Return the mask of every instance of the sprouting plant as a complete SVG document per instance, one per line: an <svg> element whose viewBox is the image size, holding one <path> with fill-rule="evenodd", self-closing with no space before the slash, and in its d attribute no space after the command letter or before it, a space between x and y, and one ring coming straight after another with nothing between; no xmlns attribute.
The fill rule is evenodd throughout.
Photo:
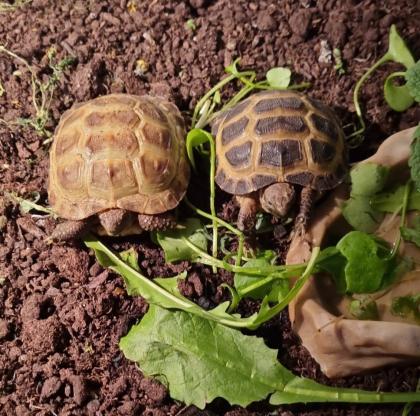
<svg viewBox="0 0 420 416"><path fill-rule="evenodd" d="M4 2L0 2L0 13L8 12L12 12L21 7L32 1L33 0L15 0L12 4Z"/></svg>
<svg viewBox="0 0 420 416"><path fill-rule="evenodd" d="M341 49L335 48L334 47L333 52L334 64L335 62L334 68L340 76L346 73L346 71L344 67L344 63L342 59Z"/></svg>
<svg viewBox="0 0 420 416"><path fill-rule="evenodd" d="M197 28L197 26L194 20L194 19L191 18L186 21L185 25L187 29L192 31L194 32Z"/></svg>
<svg viewBox="0 0 420 416"><path fill-rule="evenodd" d="M208 125L217 115L231 108L253 91L257 89L263 90L274 89L303 89L309 87L309 83L294 84L290 86L291 74L290 69L281 67L272 68L267 72L265 80L255 82L257 74L254 70L239 71L237 66L240 60L239 58L224 69L228 75L207 92L196 104L193 114L191 128L202 128ZM216 112L216 107L220 106L221 102L221 97L220 93L223 87L236 79L242 84L242 88L227 102Z"/></svg>
<svg viewBox="0 0 420 416"><path fill-rule="evenodd" d="M52 72L49 76L46 82L41 81L37 76L34 68L24 59L13 52L0 45L0 54L3 53L14 59L25 67L29 72L31 76L32 98L32 103L34 108L35 116L28 118L18 118L16 121L8 122L1 120L4 124L13 125L28 126L32 128L41 136L46 138L44 144L51 142L52 133L48 130L47 125L50 120L50 108L54 93L60 79L63 73L75 60L71 57L67 57L57 62L55 58L56 56L56 50L53 46L47 51L47 55L49 62L49 66Z"/></svg>
<svg viewBox="0 0 420 416"><path fill-rule="evenodd" d="M356 84L353 95L353 99L356 113L360 123L360 128L348 136L351 144L356 145L361 143L361 135L364 131L366 127L363 117L359 99L360 90L363 84L377 68L387 62L395 62L401 64L406 68L405 72L400 71L390 74L387 78L384 85L384 95L387 102L391 108L397 111L403 111L413 104L413 102L419 100L420 92L420 65L415 63L414 58L403 40L397 32L395 25L392 25L390 30L388 51L366 71ZM394 78L404 76L407 83L399 87L393 83Z"/></svg>

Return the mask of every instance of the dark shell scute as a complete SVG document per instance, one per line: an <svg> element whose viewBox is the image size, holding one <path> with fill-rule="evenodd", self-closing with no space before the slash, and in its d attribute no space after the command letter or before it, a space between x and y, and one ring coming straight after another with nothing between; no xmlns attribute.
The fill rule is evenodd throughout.
<svg viewBox="0 0 420 416"><path fill-rule="evenodd" d="M260 164L278 167L290 166L299 161L303 158L300 142L295 140L272 140L262 144L261 149L260 160Z"/></svg>
<svg viewBox="0 0 420 416"><path fill-rule="evenodd" d="M227 122L234 118L234 117L238 115L248 106L249 100L244 100L246 101L243 101L238 104L231 109L226 112L225 115L224 122Z"/></svg>
<svg viewBox="0 0 420 416"><path fill-rule="evenodd" d="M256 124L255 129L255 133L259 135L263 135L276 132L279 130L296 133L304 132L307 128L303 118L298 116L279 116L277 117L269 117L260 119Z"/></svg>
<svg viewBox="0 0 420 416"><path fill-rule="evenodd" d="M340 182L340 179L334 174L328 174L324 175L320 175L315 178L314 184L314 188L318 189L319 190L327 190L335 188Z"/></svg>
<svg viewBox="0 0 420 416"><path fill-rule="evenodd" d="M299 109L303 108L304 104L301 100L295 97L283 97L285 98L280 98L264 99L260 100L254 107L255 113L259 114L265 112L271 111L279 108L282 109Z"/></svg>
<svg viewBox="0 0 420 416"><path fill-rule="evenodd" d="M277 178L275 176L258 174L252 177L252 182L255 190L256 189L260 189L273 183L276 182Z"/></svg>
<svg viewBox="0 0 420 416"><path fill-rule="evenodd" d="M248 118L244 116L237 121L234 122L223 127L222 134L222 145L226 145L241 135L245 130L248 124L249 120Z"/></svg>
<svg viewBox="0 0 420 416"><path fill-rule="evenodd" d="M310 142L312 158L315 163L319 164L323 164L328 162L334 159L335 153L336 155L335 147L328 143L322 141L311 139Z"/></svg>
<svg viewBox="0 0 420 416"><path fill-rule="evenodd" d="M287 182L303 186L308 186L312 185L314 179L314 175L310 172L300 172L302 173L295 174L291 174L285 177Z"/></svg>
<svg viewBox="0 0 420 416"><path fill-rule="evenodd" d="M326 118L322 117L317 114L311 114L311 119L316 128L316 129L325 134L332 140L335 142L338 141L338 132L336 126L334 122Z"/></svg>
<svg viewBox="0 0 420 416"><path fill-rule="evenodd" d="M242 195L250 192L250 188L249 183L245 180L239 180L236 184L235 190L234 193L238 195Z"/></svg>
<svg viewBox="0 0 420 416"><path fill-rule="evenodd" d="M252 145L251 141L248 141L240 145L230 148L225 154L226 158L231 165L235 167L241 167L248 166L250 162Z"/></svg>

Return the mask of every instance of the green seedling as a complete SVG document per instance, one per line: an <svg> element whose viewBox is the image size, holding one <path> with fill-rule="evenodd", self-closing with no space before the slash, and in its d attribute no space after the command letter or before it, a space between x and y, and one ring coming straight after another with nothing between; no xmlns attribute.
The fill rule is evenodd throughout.
<svg viewBox="0 0 420 416"><path fill-rule="evenodd" d="M187 29L193 32L197 29L197 26L194 20L194 19L191 18L186 21L185 25Z"/></svg>
<svg viewBox="0 0 420 416"><path fill-rule="evenodd" d="M52 133L47 126L50 121L50 108L54 93L60 79L64 71L73 63L74 59L70 57L65 58L56 63L56 50L52 47L47 51L47 55L49 62L49 67L52 72L46 82L42 82L37 76L35 69L29 65L27 61L6 48L0 44L0 54L5 54L12 58L25 67L30 74L31 78L32 96L32 100L35 116L28 118L20 118L15 121L11 121L0 120L3 123L7 125L15 125L33 128L40 136L46 138L44 144L49 143L52 139Z"/></svg>
<svg viewBox="0 0 420 416"><path fill-rule="evenodd" d="M395 62L401 64L408 70L415 66L414 58L403 40L398 33L395 25L392 25L390 30L388 51L366 71L356 84L353 95L353 100L357 116L360 124L360 128L348 136L351 145L357 146L361 141L361 135L365 130L366 126L363 117L359 99L360 90L363 84L372 74L376 69L385 63L390 62ZM414 101L414 96L418 96L420 87L419 76L419 68L417 65L416 68L410 71L394 73L388 76L384 86L384 92L385 98L390 106L398 111L403 111L411 105ZM397 86L393 84L393 79L403 75L409 78L407 84L402 86ZM408 86L412 85L412 91Z"/></svg>
<svg viewBox="0 0 420 416"><path fill-rule="evenodd" d="M294 84L290 86L291 74L290 69L279 67L270 69L266 75L266 80L255 82L257 76L256 72L251 70L241 72L238 68L239 58L225 68L225 72L229 75L220 81L212 88L198 101L193 114L191 128L204 128L220 114L230 109L254 90L282 89L303 89L309 87L309 83ZM216 111L216 109L221 103L220 93L223 88L232 81L239 81L242 87L229 101Z"/></svg>
<svg viewBox="0 0 420 416"><path fill-rule="evenodd" d="M340 75L344 75L346 72L342 58L341 50L337 48L334 48L333 51L333 55L334 61L335 63L334 68L337 72Z"/></svg>

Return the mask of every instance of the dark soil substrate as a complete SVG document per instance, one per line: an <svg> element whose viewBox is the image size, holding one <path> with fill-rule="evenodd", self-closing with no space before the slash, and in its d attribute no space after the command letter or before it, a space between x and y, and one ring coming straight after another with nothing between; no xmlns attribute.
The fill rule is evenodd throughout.
<svg viewBox="0 0 420 416"><path fill-rule="evenodd" d="M415 0L362 1L306 0L251 1L246 0L134 1L60 1L34 0L16 12L0 14L0 43L35 65L40 77L49 74L45 52L52 46L56 47L59 59L72 54L76 59L63 78L52 103L51 130L56 125L61 113L75 102L112 92L147 93L169 96L185 113L192 109L197 99L223 75L223 67L240 55L242 67L255 68L261 75L272 66L290 66L297 79L311 82L310 95L321 99L335 108L345 124L353 122L352 88L364 70L386 51L389 25L394 22L416 56L420 56L420 40L418 35L419 5ZM49 245L44 241L54 225L52 220L23 215L4 198L0 198L0 414L9 416L40 415L190 415L198 414L239 415L400 415L402 406L302 405L272 409L265 403L258 403L247 409L231 408L221 399L209 406L208 413L200 413L170 399L164 387L142 376L134 364L124 359L117 345L119 339L148 309L143 299L127 297L121 279L98 265L89 251L80 244ZM46 202L47 152L41 139L30 129L10 129L0 123L0 189L27 196L34 192L40 192L42 204ZM150 242L147 236L112 243L115 249L134 245L140 254L140 264L147 276L172 275L184 269L190 270L190 283L181 289L205 306L221 300L217 284L231 276L219 276L215 283L209 273L186 264L170 266L164 264L161 251ZM393 132L412 125L420 119L419 106L400 114L390 111L382 97L381 89L386 72L383 68L363 89L368 128L364 147L352 153L353 161L372 152L379 142ZM279 360L296 373L330 384L292 333L286 312L259 331L269 345L279 349ZM30 79L27 73L12 75L19 68L10 59L0 55L0 79L6 91L0 98L0 117L8 121L32 115ZM420 375L419 366L391 368L368 375L337 380L332 384L386 391L413 391ZM342 50L346 73L338 76L332 64L318 63L321 39ZM135 61L142 58L150 64L144 77L134 75ZM188 29L184 23L193 17L197 27L195 31ZM253 306L243 305L244 313Z"/></svg>

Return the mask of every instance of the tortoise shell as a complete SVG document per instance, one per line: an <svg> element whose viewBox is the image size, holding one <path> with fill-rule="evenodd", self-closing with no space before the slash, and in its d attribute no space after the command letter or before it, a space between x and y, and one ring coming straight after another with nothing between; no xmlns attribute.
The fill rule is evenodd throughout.
<svg viewBox="0 0 420 416"><path fill-rule="evenodd" d="M79 220L111 208L119 208L143 214L158 214L176 207L185 194L189 179L190 172L185 149L185 125L180 113L176 106L160 98L122 94L114 94L104 96L76 105L63 114L56 131L50 154L49 189L49 200L54 211L64 219Z"/></svg>
<svg viewBox="0 0 420 416"><path fill-rule="evenodd" d="M318 190L325 190L334 188L343 180L347 171L347 157L343 131L333 112L325 105L294 91L262 91L251 96L217 118L211 131L216 138L217 160L216 183L225 191L232 194L243 195L257 190L276 182L286 182L312 188Z"/></svg>

